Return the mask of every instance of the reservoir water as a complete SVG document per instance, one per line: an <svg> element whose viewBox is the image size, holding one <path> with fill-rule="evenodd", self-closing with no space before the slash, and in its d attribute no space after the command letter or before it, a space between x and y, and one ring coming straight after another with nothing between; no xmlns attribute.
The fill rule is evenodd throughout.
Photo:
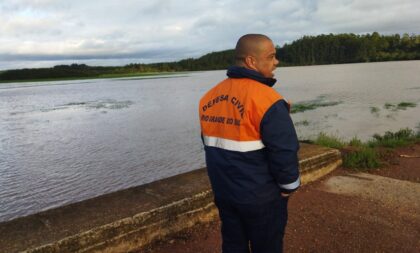
<svg viewBox="0 0 420 253"><path fill-rule="evenodd" d="M197 107L199 98L211 87L225 77L225 71L209 71L182 74L157 78L130 78L0 84L0 222L122 189L143 184L184 172L204 167L204 156L200 137ZM408 127L416 130L420 125L420 61L333 65L279 68L275 71L278 83L273 87L294 104L309 103L330 105L292 114L300 140L313 138L320 132L326 132L348 139L354 136L366 140L376 133ZM401 109L395 106L402 102L409 102L418 106Z"/></svg>

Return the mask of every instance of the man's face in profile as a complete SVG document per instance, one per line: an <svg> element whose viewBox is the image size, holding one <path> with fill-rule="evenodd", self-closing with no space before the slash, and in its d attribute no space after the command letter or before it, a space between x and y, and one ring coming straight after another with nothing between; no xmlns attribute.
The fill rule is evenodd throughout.
<svg viewBox="0 0 420 253"><path fill-rule="evenodd" d="M274 77L274 73L273 72L276 68L276 67L279 62L276 58L276 50L271 40L266 40L261 43L261 44L259 53L255 56L256 62L255 66L256 66L258 72L262 74L265 77L270 78Z"/></svg>

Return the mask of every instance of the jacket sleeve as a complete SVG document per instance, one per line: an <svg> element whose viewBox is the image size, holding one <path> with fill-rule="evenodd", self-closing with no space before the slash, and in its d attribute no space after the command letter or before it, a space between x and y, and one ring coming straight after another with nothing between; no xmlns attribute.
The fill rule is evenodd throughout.
<svg viewBox="0 0 420 253"><path fill-rule="evenodd" d="M260 130L261 138L267 150L269 163L269 169L281 189L281 192L290 193L296 190L300 186L299 165L297 154L299 148L299 144L293 123L289 114L288 104L282 99L273 104L264 115L261 121Z"/></svg>

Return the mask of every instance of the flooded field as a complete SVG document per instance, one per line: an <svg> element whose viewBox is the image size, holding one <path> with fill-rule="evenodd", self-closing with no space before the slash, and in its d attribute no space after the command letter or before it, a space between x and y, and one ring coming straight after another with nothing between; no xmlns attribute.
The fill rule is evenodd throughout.
<svg viewBox="0 0 420 253"><path fill-rule="evenodd" d="M142 184L173 175L203 167L204 160L197 115L198 100L208 89L225 77L225 71L207 71L157 78L131 78L0 84L0 221L6 220L125 188ZM414 129L420 127L420 61L395 62L280 68L276 70L277 83L274 87L285 97L292 102L292 116L300 139L312 139L321 131L348 139L356 136L363 140L370 138L373 134L408 127Z"/></svg>

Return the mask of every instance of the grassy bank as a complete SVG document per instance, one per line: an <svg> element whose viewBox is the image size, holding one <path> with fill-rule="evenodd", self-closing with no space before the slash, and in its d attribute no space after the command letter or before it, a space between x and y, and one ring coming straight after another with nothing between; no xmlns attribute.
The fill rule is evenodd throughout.
<svg viewBox="0 0 420 253"><path fill-rule="evenodd" d="M187 72L137 72L135 73L113 74L104 74L96 76L86 77L74 77L52 78L31 79L19 80L0 80L0 84L3 83L16 83L37 82L58 81L82 80L99 79L123 78L126 77L143 77L148 78L146 77L165 76L169 76L177 74L184 74Z"/></svg>
<svg viewBox="0 0 420 253"><path fill-rule="evenodd" d="M315 144L338 149L341 151L343 158L343 167L352 169L363 170L382 167L392 149L412 145L416 143L420 143L420 130L416 132L410 129L406 128L395 132L391 132L389 131L382 135L378 134L373 135L372 139L366 142L363 142L356 137L347 142L337 136L320 133L315 140L311 141Z"/></svg>

